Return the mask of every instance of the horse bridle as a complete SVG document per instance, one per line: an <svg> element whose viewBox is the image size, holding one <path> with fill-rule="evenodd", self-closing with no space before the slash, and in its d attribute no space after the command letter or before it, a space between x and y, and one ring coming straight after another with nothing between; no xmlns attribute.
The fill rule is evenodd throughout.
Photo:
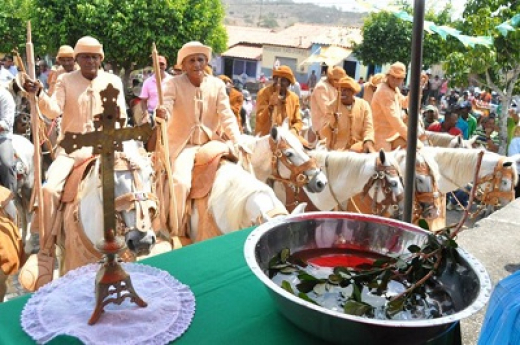
<svg viewBox="0 0 520 345"><path fill-rule="evenodd" d="M298 166L294 165L283 153L283 150L292 148L285 139L281 139L276 143L272 137L269 140L270 147L273 154L272 159L272 173L270 177L271 179L282 182L286 185L294 186L300 188L309 183L312 178L306 175L304 171L311 170L315 170L320 171L314 158L310 158L308 161ZM288 168L291 174L288 179L281 176L278 169L279 163L283 164L287 168Z"/></svg>
<svg viewBox="0 0 520 345"><path fill-rule="evenodd" d="M386 177L389 176L395 177L400 175L397 170L393 165L387 166L383 165L378 156L376 159L376 171L365 185L362 192L363 199L367 198L372 199L372 205L371 205L373 214L381 216L390 214L394 216L398 215L399 207L399 203L404 199L404 193L402 193L393 197L392 189ZM375 186L376 190L374 195L377 196L377 192L381 189L384 195L384 199L379 203L376 198L370 198L369 193L370 189Z"/></svg>
<svg viewBox="0 0 520 345"><path fill-rule="evenodd" d="M145 218L147 213L152 209L154 210L153 215L150 216L150 224L159 214L158 199L154 191L150 192L144 192L142 182L138 172L140 168L139 166L131 162L124 154L120 154L116 159L116 163L114 167L114 171L131 171L133 175L133 181L136 192L129 192L119 196L115 200L115 207L117 222L117 235L124 235L128 229L128 227L125 223L121 212L135 210L136 214L136 228L141 231L145 230Z"/></svg>
<svg viewBox="0 0 520 345"><path fill-rule="evenodd" d="M513 169L504 167L505 157L501 157L497 163L492 174L485 175L477 181L478 198L482 204L487 205L498 206L499 204L500 198L504 198L510 201L514 200L515 196L514 191L514 182ZM503 177L511 180L511 191L501 191L500 189Z"/></svg>
<svg viewBox="0 0 520 345"><path fill-rule="evenodd" d="M418 192L417 185L415 189L414 214L414 218L417 219L423 218L424 212L435 208L440 209L440 194L436 179L434 177L428 164L420 162L416 162L416 175L427 176L431 177L432 183L432 192ZM423 207L423 204L427 204L431 206L425 208ZM428 220L435 218L433 217L428 217Z"/></svg>

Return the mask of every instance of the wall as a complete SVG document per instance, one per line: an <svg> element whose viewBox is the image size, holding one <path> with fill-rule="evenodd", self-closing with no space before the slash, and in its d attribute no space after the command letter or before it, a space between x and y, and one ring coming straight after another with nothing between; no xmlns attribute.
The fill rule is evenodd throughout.
<svg viewBox="0 0 520 345"><path fill-rule="evenodd" d="M263 45L262 66L262 71L267 77L272 78L272 70L275 63L277 57L281 57L296 60L296 68L293 68L293 72L297 80L301 83L307 81L308 66L300 66L300 63L304 61L311 53L310 49L295 48L278 46L268 45Z"/></svg>

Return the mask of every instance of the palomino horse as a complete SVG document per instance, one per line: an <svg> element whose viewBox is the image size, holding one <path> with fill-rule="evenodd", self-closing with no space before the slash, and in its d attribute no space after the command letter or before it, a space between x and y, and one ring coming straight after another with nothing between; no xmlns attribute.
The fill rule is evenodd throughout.
<svg viewBox="0 0 520 345"><path fill-rule="evenodd" d="M16 225L18 223L17 218L17 208L15 204L14 195L6 188L0 186L0 302L3 302L7 289L7 281L10 275L16 274L21 264L23 248L19 229Z"/></svg>
<svg viewBox="0 0 520 345"><path fill-rule="evenodd" d="M434 159L424 154L419 149L416 154L415 177L415 193L414 197L412 223L417 224L420 219L424 219L429 222L439 217L442 205L441 196L438 185L440 177L439 168ZM395 157L403 174L403 178L406 178L406 150L399 150L395 152Z"/></svg>
<svg viewBox="0 0 520 345"><path fill-rule="evenodd" d="M152 224L157 216L157 197L152 193L153 177L153 171L150 158L146 154L142 155L137 141L128 141L123 143L123 152L117 152L116 157L114 178L115 188L115 203L117 223L117 234L123 236L129 250L123 254L123 259L128 260L141 255L147 255L156 241L156 234L152 228ZM85 264L99 261L102 255L94 249L94 244L104 237L102 188L99 159L96 159L94 165L88 172L85 178L82 182L77 196L72 203L66 205L63 212L63 227L67 231L60 234L58 243L63 250L60 269L62 274L70 270Z"/></svg>
<svg viewBox="0 0 520 345"><path fill-rule="evenodd" d="M404 190L399 171L399 167L392 153L386 153L382 150L378 153L362 154L353 152L333 151L329 152L316 150L310 152L311 157L315 158L318 164L325 172L329 187L318 193L306 193L311 202L320 210L325 211L331 210L337 207L343 211L348 200L354 196L363 192L364 196L373 200L373 206L378 209L389 209L393 212L402 210L402 199Z"/></svg>
<svg viewBox="0 0 520 345"><path fill-rule="evenodd" d="M478 174L478 182L477 199L486 207L488 212L497 207L506 205L514 199L514 189L518 178L516 166L516 162L520 161L520 155L509 157L502 156L488 151L484 151L484 155L482 159L481 168ZM439 181L439 191L444 194L465 186L473 181L474 174L478 159L478 155L483 150L477 149L456 149L433 147L424 147L423 153L433 158L438 164L441 177Z"/></svg>

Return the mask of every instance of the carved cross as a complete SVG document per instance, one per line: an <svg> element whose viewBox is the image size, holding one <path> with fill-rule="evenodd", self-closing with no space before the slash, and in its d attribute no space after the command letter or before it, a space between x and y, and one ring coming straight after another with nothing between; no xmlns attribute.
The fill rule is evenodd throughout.
<svg viewBox="0 0 520 345"><path fill-rule="evenodd" d="M152 129L149 123L136 127L122 128L124 121L118 114L117 100L119 92L112 84L109 84L106 89L100 92L101 99L103 104L103 113L95 116L94 131L85 133L79 133L69 132L65 133L60 145L65 151L68 154L83 147L92 146L94 154L99 154L101 159L101 164L103 191L104 219L104 232L106 241L112 241L114 238L116 224L115 217L114 164L114 151L122 151L122 142L132 139L146 141L152 133ZM114 127L116 123L119 123L119 128Z"/></svg>

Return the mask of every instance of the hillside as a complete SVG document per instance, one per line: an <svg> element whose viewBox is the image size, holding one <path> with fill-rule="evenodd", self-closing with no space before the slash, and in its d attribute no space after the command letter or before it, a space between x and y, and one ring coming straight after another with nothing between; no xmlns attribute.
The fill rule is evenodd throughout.
<svg viewBox="0 0 520 345"><path fill-rule="evenodd" d="M291 0L222 0L226 10L225 24L229 25L248 26L258 26L271 28L276 30L285 28L298 22L303 23L345 26L362 26L366 13L350 12L345 12L333 7L324 7L312 4L307 4L295 3Z"/></svg>

